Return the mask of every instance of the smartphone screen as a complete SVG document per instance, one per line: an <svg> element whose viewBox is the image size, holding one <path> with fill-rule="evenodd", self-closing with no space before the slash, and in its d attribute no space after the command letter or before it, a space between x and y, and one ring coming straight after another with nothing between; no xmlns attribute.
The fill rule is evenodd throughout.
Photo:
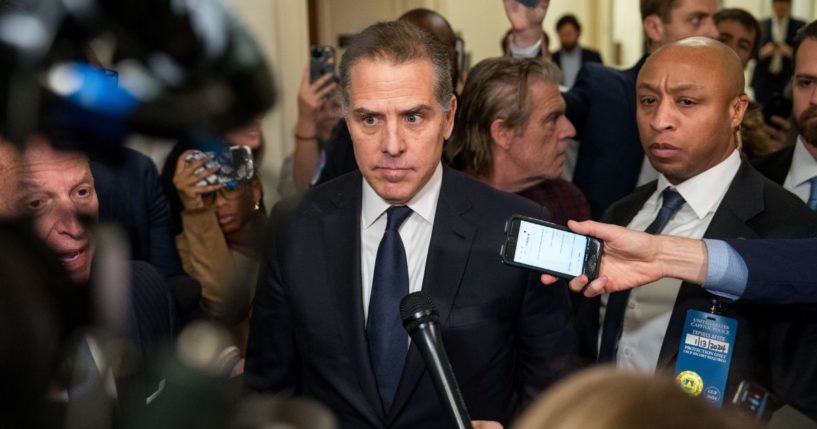
<svg viewBox="0 0 817 429"><path fill-rule="evenodd" d="M513 261L517 263L533 266L574 276L582 275L588 244L588 238L571 232L553 228L523 220L520 220L518 236Z"/></svg>

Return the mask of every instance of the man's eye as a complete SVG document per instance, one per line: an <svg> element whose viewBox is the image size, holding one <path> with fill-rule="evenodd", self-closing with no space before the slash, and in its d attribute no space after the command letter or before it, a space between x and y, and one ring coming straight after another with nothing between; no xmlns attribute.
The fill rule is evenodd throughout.
<svg viewBox="0 0 817 429"><path fill-rule="evenodd" d="M656 101L654 97L642 97L640 100L640 104L646 106L652 105L655 104Z"/></svg>
<svg viewBox="0 0 817 429"><path fill-rule="evenodd" d="M36 200L31 200L26 203L26 209L30 211L35 211L41 209L44 205L45 204L44 200L40 199L34 199Z"/></svg>
<svg viewBox="0 0 817 429"><path fill-rule="evenodd" d="M809 86L813 84L815 80L811 79L802 78L796 80L797 85L804 88Z"/></svg>
<svg viewBox="0 0 817 429"><path fill-rule="evenodd" d="M419 115L415 114L411 114L406 116L406 121L410 123L418 123L421 119L421 117Z"/></svg>
<svg viewBox="0 0 817 429"><path fill-rule="evenodd" d="M688 107L693 106L696 104L693 100L685 99L680 99L678 102L680 105Z"/></svg>
<svg viewBox="0 0 817 429"><path fill-rule="evenodd" d="M373 116L367 116L363 117L363 122L367 125L374 125L377 123L377 119Z"/></svg>

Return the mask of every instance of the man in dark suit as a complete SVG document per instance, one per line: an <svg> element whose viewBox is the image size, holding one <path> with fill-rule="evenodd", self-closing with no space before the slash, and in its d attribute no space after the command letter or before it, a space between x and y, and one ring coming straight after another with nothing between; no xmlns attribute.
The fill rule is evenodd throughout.
<svg viewBox="0 0 817 429"><path fill-rule="evenodd" d="M806 26L795 39L793 53L795 62L794 75L792 80L793 120L799 135L796 143L755 161L754 166L767 177L792 192L809 205L812 210L817 210L817 136L817 124L814 119L817 115L817 100L814 89L817 84L817 20Z"/></svg>
<svg viewBox="0 0 817 429"><path fill-rule="evenodd" d="M472 418L508 423L525 399L542 390L563 373L575 347L566 287L543 288L534 273L501 264L496 252L503 239L504 221L515 212L540 217L547 213L527 200L497 191L440 164L443 141L450 135L456 109L444 47L414 26L400 21L377 24L359 34L345 53L340 68L340 80L347 120L360 170L307 191L302 199L278 204L271 215L272 226L256 294L246 361L245 383L249 389L271 392L289 391L313 397L333 409L344 428L448 428L450 423L419 353L399 324L399 301L406 293L422 290L438 307L446 349Z"/></svg>
<svg viewBox="0 0 817 429"><path fill-rule="evenodd" d="M581 141L572 181L582 190L589 201L593 217L599 219L609 205L632 192L638 183L645 183L655 177L655 172L644 160L644 153L640 145L635 116L635 85L636 77L645 60L645 55L631 69L619 70L592 63L587 64L580 70L573 88L564 94L567 107L567 116L577 129L576 140ZM719 37L712 17L717 11L717 0L643 0L640 5L643 27L648 40L649 51L653 51L664 44L692 36ZM522 34L537 28L536 21L512 20L530 27L526 30L515 24L513 29ZM511 47L521 48L525 46L514 36ZM519 56L521 49L515 49L514 55ZM541 29L541 20L537 23Z"/></svg>
<svg viewBox="0 0 817 429"><path fill-rule="evenodd" d="M140 261L126 264L110 258L111 252L97 252L101 235L92 236L86 222L97 218L99 205L87 157L81 153L60 151L52 148L48 137L38 134L29 138L23 150L19 152L7 142L0 139L0 199L4 203L0 208L0 216L24 216L29 218L34 232L49 248L75 285L89 299L71 303L66 312L91 323L91 311L104 312L107 327L130 342L135 355L126 354L127 358L139 363L128 369L127 375L117 373L115 397L119 400L123 418L132 417L132 412L141 413L161 389L159 380L143 371L146 363L157 357L159 347L164 341L172 339L175 327L175 311L163 278L151 265ZM85 389L66 387L69 401L82 400ZM104 307L90 308L99 296L107 297ZM107 364L94 358L94 369L105 369ZM80 350L88 348L86 340L78 340ZM110 278L117 279L114 284L105 283ZM101 287L107 288L104 294L100 291Z"/></svg>
<svg viewBox="0 0 817 429"><path fill-rule="evenodd" d="M765 105L775 93L782 93L792 74L793 65L792 58L792 46L798 30L804 26L804 22L791 17L791 0L772 0L774 15L761 22L762 35L755 68L751 81L751 85L754 91L756 101Z"/></svg>
<svg viewBox="0 0 817 429"><path fill-rule="evenodd" d="M644 65L637 80L638 121L642 144L653 166L661 173L658 180L637 189L634 193L611 206L605 215L606 221L638 230L697 238L796 238L817 235L817 217L786 191L764 178L740 160L735 135L749 101L743 91L742 65L737 55L725 45L702 38L692 38L666 46L653 54ZM708 311L718 297L696 286L666 278L646 288L614 293L597 300L584 302L580 312L585 315L580 328L584 353L594 353L598 344L598 360L615 360L619 366L649 370L674 367L688 309ZM817 372L809 362L817 358L817 352L811 344L817 336L817 325L804 308L788 309L761 307L742 302L719 301L724 305L723 314L737 320L738 328L724 398L731 397L742 380L751 380L770 389L785 403L790 403L812 416L817 415ZM665 225L654 228L660 218Z"/></svg>
<svg viewBox="0 0 817 429"><path fill-rule="evenodd" d="M571 14L566 14L557 21L556 30L560 40L561 48L553 54L552 61L562 70L563 78L561 84L568 88L572 87L579 71L586 63L595 63L604 64L598 51L578 45L581 34L581 25L576 17Z"/></svg>

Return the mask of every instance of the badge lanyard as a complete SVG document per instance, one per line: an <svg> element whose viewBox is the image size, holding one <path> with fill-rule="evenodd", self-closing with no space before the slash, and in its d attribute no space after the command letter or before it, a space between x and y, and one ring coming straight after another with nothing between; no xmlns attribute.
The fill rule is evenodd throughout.
<svg viewBox="0 0 817 429"><path fill-rule="evenodd" d="M692 396L701 396L709 402L718 407L722 405L731 362L738 324L735 319L720 315L724 303L719 299L714 299L709 312L690 309L687 312L678 353L675 370L676 381L684 391Z"/></svg>

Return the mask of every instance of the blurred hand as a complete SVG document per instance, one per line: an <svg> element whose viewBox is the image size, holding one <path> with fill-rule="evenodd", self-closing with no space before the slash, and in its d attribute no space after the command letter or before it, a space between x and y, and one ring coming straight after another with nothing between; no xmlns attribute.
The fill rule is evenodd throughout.
<svg viewBox="0 0 817 429"><path fill-rule="evenodd" d="M774 126L764 123L764 129L770 138L776 150L783 148L786 143L787 137L791 127L791 121L776 115L772 115L770 120Z"/></svg>
<svg viewBox="0 0 817 429"><path fill-rule="evenodd" d="M773 55L776 51L777 47L774 42L767 42L767 43L763 45L760 49L758 54L761 59L764 59L769 57Z"/></svg>
<svg viewBox="0 0 817 429"><path fill-rule="evenodd" d="M189 150L182 153L178 159L173 179L173 183L177 191L185 209L189 210L204 207L202 196L203 194L216 191L221 188L221 184L202 186L196 184L211 174L218 170L217 165L209 169L205 168L201 171L195 174L195 170L202 166L210 160L210 158L204 158L188 164L184 159L190 154L195 151Z"/></svg>
<svg viewBox="0 0 817 429"><path fill-rule="evenodd" d="M778 45L777 44L778 52L787 58L791 58L793 54L793 48L789 45L785 43L780 43Z"/></svg>
<svg viewBox="0 0 817 429"><path fill-rule="evenodd" d="M542 36L542 26L549 4L549 0L539 0L537 4L534 8L529 8L521 3L517 0L503 0L503 5L507 16L513 31L512 40L515 45L519 47L528 47L534 45Z"/></svg>
<svg viewBox="0 0 817 429"><path fill-rule="evenodd" d="M298 94L298 106L299 118L307 119L314 122L316 114L320 108L328 94L337 88L337 83L329 80L334 76L330 73L325 74L314 82L310 83L310 65L308 64L304 70L301 83Z"/></svg>
<svg viewBox="0 0 817 429"><path fill-rule="evenodd" d="M473 429L503 429L503 427L500 423L493 421L485 421L475 420L471 422Z"/></svg>

